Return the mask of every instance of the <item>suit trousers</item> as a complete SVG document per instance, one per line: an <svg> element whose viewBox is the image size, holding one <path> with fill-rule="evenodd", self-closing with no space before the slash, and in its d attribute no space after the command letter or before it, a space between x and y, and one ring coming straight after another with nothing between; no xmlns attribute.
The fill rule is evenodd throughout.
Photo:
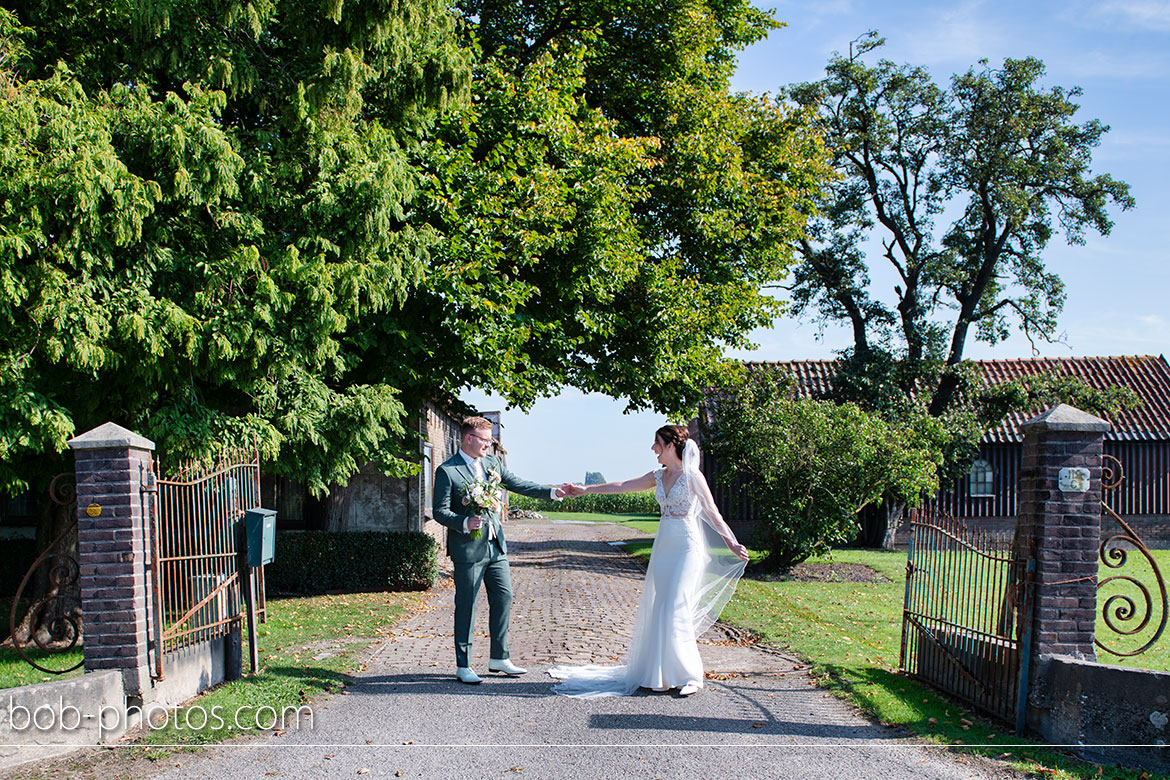
<svg viewBox="0 0 1170 780"><path fill-rule="evenodd" d="M503 660L510 658L507 637L512 597L509 563L507 557L502 551L497 537L488 543L488 557L472 563L454 563L455 603L454 632L455 655L457 667L469 668L477 600L481 585L486 589L489 611L490 659Z"/></svg>

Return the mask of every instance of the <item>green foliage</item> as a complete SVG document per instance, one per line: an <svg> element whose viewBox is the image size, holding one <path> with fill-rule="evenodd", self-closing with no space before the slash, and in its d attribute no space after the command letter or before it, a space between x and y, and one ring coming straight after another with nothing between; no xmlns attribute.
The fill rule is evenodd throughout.
<svg viewBox="0 0 1170 780"><path fill-rule="evenodd" d="M1096 120L1075 124L1077 89L1039 87L1045 66L1037 59L1006 60L998 69L987 64L952 78L948 89L936 85L926 69L882 60L870 67L861 59L884 43L872 32L851 47L850 56L834 55L821 81L788 86L783 97L814 113L839 177L822 199L819 214L798 246L803 261L793 277L792 298L795 313L811 313L823 321L848 323L854 343L845 356L852 401L880 405L891 390L926 398L930 413L940 417L961 401L964 350L969 337L995 345L1017 328L1029 339L1055 340L1064 291L1059 275L1046 267L1042 253L1058 229L1070 243L1083 243L1086 230L1109 234L1108 206L1133 207L1127 184L1089 170L1093 151L1108 128ZM889 305L874 296L863 244L878 237L897 280L895 301ZM940 222L947 214L957 215L948 225Z"/></svg>
<svg viewBox="0 0 1170 780"><path fill-rule="evenodd" d="M603 475L599 472L586 471L584 483L586 485L604 484L607 481Z"/></svg>
<svg viewBox="0 0 1170 780"><path fill-rule="evenodd" d="M0 390L0 491L17 491L56 466L50 462L69 436L112 418L154 439L165 456L200 457L230 443L255 439L276 473L295 475L319 494L369 460L385 462L392 473L407 466L392 456L405 431L400 386L366 367L354 338L364 320L401 304L432 239L406 221L418 176L407 167L408 150L452 98L466 92L468 54L455 44L456 21L439 1L417 0L394 7L362 2L332 9L297 2L176 5L145 1L97 7L84 3L22 3L19 22L5 16L8 37L32 42L10 72L10 96L0 106Z"/></svg>
<svg viewBox="0 0 1170 780"><path fill-rule="evenodd" d="M430 535L419 532L342 532L308 531L277 534L274 561L265 568L265 585L273 591L310 594L336 590L345 592L424 590L433 586L438 574L437 543Z"/></svg>
<svg viewBox="0 0 1170 780"><path fill-rule="evenodd" d="M747 2L640 4L600 0L566 10L558 3L403 3L205 2L33 0L0 19L0 274L0 492L15 492L54 473L68 437L111 419L150 437L165 458L204 456L227 444L256 440L270 473L293 477L321 496L372 460L394 475L415 469L417 444L406 417L427 398L454 395L467 386L498 391L522 407L566 384L630 399L630 406L684 412L720 372L721 351L773 317L777 305L758 288L781 277L827 166L802 113L729 94L735 51L761 37L774 22Z"/></svg>
<svg viewBox="0 0 1170 780"><path fill-rule="evenodd" d="M720 481L748 494L759 517L752 545L769 552L761 567L780 570L852 539L858 528L857 514L866 506L890 496L915 507L924 493L935 493L947 435L941 422L922 412L894 421L861 410L856 404L793 398L787 379L770 372L752 372L743 383L722 389L714 407L715 421L703 435L709 453L718 459Z"/></svg>
<svg viewBox="0 0 1170 780"><path fill-rule="evenodd" d="M827 175L817 140L796 112L729 95L727 87L736 49L760 37L770 24L766 17L743 0L711 6L688 2L646 5L602 0L564 9L559 4L465 3L459 5L487 55L477 66L472 106L443 127L443 144L432 147L427 205L432 224L461 227L439 246L417 307L407 305L411 321L430 321L445 344L419 344L445 373L466 383L496 390L522 408L563 382L628 400L630 408L682 410L697 404L702 390L719 374L723 345L742 345L750 329L769 323L778 309L759 286L783 276L791 259L787 244L798 234L818 183Z"/></svg>
<svg viewBox="0 0 1170 780"><path fill-rule="evenodd" d="M652 490L640 492L617 494L588 494L558 501L547 498L532 498L509 493L509 510L523 510L583 513L618 514L659 514L659 508Z"/></svg>
<svg viewBox="0 0 1170 780"><path fill-rule="evenodd" d="M1095 415L1109 418L1122 410L1141 408L1144 403L1139 395L1129 388L1115 385L1103 390L1090 386L1078 377L1058 372L1051 372L1014 380L986 388L978 400L980 416L988 428L998 425L1011 410L1042 409L1064 403Z"/></svg>

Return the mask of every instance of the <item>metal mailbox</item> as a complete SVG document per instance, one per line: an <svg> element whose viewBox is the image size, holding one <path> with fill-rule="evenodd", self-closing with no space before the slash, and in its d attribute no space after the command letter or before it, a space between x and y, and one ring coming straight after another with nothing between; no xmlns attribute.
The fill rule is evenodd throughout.
<svg viewBox="0 0 1170 780"><path fill-rule="evenodd" d="M245 511L245 527L247 543L248 565L252 567L259 567L271 562L274 558L276 510L256 507Z"/></svg>

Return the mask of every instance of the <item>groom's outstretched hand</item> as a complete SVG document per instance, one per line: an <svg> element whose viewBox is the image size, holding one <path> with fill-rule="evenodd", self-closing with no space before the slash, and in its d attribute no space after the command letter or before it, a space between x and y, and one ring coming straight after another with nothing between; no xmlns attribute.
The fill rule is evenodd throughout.
<svg viewBox="0 0 1170 780"><path fill-rule="evenodd" d="M562 496L578 496L582 495L586 492L583 487L579 485L571 483L564 483L558 490L558 494Z"/></svg>

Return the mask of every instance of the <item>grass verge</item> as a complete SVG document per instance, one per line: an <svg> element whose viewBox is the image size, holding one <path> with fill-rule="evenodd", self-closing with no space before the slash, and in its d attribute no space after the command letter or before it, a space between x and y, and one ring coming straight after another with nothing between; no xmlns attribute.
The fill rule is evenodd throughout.
<svg viewBox="0 0 1170 780"><path fill-rule="evenodd" d="M296 728L295 710L309 704L317 694L337 692L361 664L362 654L400 617L427 597L421 593L359 593L268 600L269 621L257 627L260 671L206 692L166 719L162 726L143 730L140 745L193 745L219 742L245 733L274 730L269 722L279 715L276 727ZM245 670L249 651L245 640ZM202 723L204 713L208 714L207 723ZM192 719L187 712L200 713ZM248 713L238 719L235 713Z"/></svg>
<svg viewBox="0 0 1170 780"><path fill-rule="evenodd" d="M16 649L10 648L0 648L0 689L16 687L77 677L84 673L82 668L61 674L52 674L44 672L28 664ZM34 648L26 650L27 655L42 666L52 669L66 669L82 661L82 651L79 647L62 653L50 653Z"/></svg>

